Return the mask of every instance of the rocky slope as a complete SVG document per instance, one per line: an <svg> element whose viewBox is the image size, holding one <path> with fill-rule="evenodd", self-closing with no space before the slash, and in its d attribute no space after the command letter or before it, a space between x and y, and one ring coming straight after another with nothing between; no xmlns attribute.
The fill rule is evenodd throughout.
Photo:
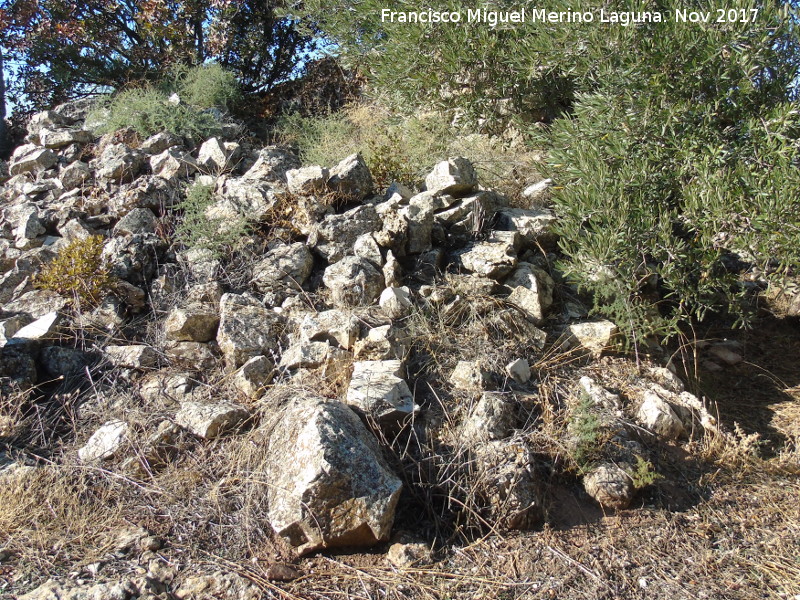
<svg viewBox="0 0 800 600"><path fill-rule="evenodd" d="M547 182L529 188L526 207L510 206L502 195L481 187L468 160L456 157L433 166L421 192L395 182L388 190L376 190L368 166L355 154L334 165L303 167L289 148L256 146L229 123L220 136L197 143L164 133L142 140L128 130L98 138L80 102L35 115L29 125L28 143L15 151L4 178L0 222L0 381L3 397L0 431L5 447L1 486L25 488L58 468L93 474L88 488L61 491L92 499L118 505L109 543L98 558L69 552L43 570L56 578L46 583L23 567L39 560L22 525L10 536L3 555L24 598L255 597L302 573L301 556L341 548L366 548L392 540L386 559L398 568L430 562L438 544L546 525L552 481L581 483L580 501L612 511L624 509L657 478L662 454L688 442L718 443L729 435L668 366L602 356L614 345L615 324L589 319L576 291L562 281L555 267L554 215L546 206ZM189 248L174 238L189 182L208 186L212 194L203 214L214 237L244 219L250 231L220 254L202 242ZM99 295L64 294L41 277L60 257L100 235L102 252L85 279L104 276ZM205 569L195 553L203 550L236 565L257 558L268 563L259 578ZM723 369L742 360L736 344L720 343L704 347L708 363ZM270 557L260 555L269 539Z"/></svg>

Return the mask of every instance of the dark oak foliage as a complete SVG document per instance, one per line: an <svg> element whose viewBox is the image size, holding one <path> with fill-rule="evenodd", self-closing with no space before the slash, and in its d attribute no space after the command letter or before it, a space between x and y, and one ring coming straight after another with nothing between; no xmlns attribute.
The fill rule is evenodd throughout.
<svg viewBox="0 0 800 600"><path fill-rule="evenodd" d="M157 79L172 64L189 65L215 61L238 74L245 92L267 89L295 72L315 46L310 36L299 32L294 19L278 15L281 0L84 0L77 2L62 0L6 0L0 3L0 43L7 53L7 63L13 63L13 93L31 107L39 108L101 89L117 88L126 82Z"/></svg>

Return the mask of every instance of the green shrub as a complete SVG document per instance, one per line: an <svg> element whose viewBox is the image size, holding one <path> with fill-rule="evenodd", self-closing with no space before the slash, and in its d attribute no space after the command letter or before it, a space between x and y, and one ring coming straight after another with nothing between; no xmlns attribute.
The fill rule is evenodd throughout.
<svg viewBox="0 0 800 600"><path fill-rule="evenodd" d="M168 94L178 93L182 101L189 105L203 109L210 108L217 108L229 111L241 97L239 86L235 75L217 64L213 63L194 67L188 67L184 65L177 65L172 68L169 79L162 85Z"/></svg>
<svg viewBox="0 0 800 600"><path fill-rule="evenodd" d="M113 279L102 259L104 241L102 236L91 236L85 239L79 239L70 243L61 250L54 260L44 265L34 279L34 286L39 289L49 290L71 299L77 308L91 308L97 306L113 287Z"/></svg>
<svg viewBox="0 0 800 600"><path fill-rule="evenodd" d="M651 462L638 455L637 454L635 467L628 473L636 489L641 489L653 484L660 479L663 479L663 476L656 472L654 467Z"/></svg>
<svg viewBox="0 0 800 600"><path fill-rule="evenodd" d="M176 239L189 248L209 250L216 257L220 257L231 247L249 233L250 227L246 219L242 216L232 219L210 218L207 213L207 209L214 203L213 192L213 186L196 183L187 188L185 200L178 205L177 209L183 212L181 221L176 230Z"/></svg>
<svg viewBox="0 0 800 600"><path fill-rule="evenodd" d="M408 113L453 107L465 120L501 129L511 122L527 134L530 145L548 150L550 176L555 180L554 201L559 217L565 271L576 283L594 295L597 311L610 317L633 337L677 334L686 323L711 313L726 313L746 324L751 311L746 287L733 267L738 260L755 274L781 277L800 268L800 114L795 103L800 91L800 44L798 4L755 0L732 0L723 7L693 0L630 2L590 0L579 8L596 16L594 22L501 24L415 24L382 22L379 0L364 0L354 10L345 0L307 0L304 10L319 16L322 29L336 40L346 60L360 61L376 89L393 90L389 100ZM661 13L663 20L622 25L598 22L600 11L647 11ZM710 11L708 22L686 23L675 19L676 10ZM435 9L465 13L474 6L461 0L445 0ZM570 11L577 8L565 0L555 0L547 5L547 11ZM736 12L736 19L718 21L717 7ZM504 1L491 8L505 11L519 6Z"/></svg>
<svg viewBox="0 0 800 600"><path fill-rule="evenodd" d="M213 136L220 128L218 120L212 114L201 111L189 105L173 105L168 100L168 95L153 88L135 88L121 92L110 99L104 108L108 109L109 113L101 132L106 133L129 127L133 129L142 137L147 137L160 132L167 132L192 138L203 139Z"/></svg>
<svg viewBox="0 0 800 600"><path fill-rule="evenodd" d="M590 397L584 394L572 413L569 425L569 430L574 440L571 458L577 466L579 472L583 473L589 469L600 451L604 442L604 432L599 418L592 410L594 405Z"/></svg>
<svg viewBox="0 0 800 600"><path fill-rule="evenodd" d="M221 127L217 116L207 109L214 108L226 110L239 98L239 90L234 76L217 65L203 65L196 67L176 67L171 70L169 77L155 86L149 85L124 90L116 94L97 110L108 110L107 116L99 118L106 123L101 129L102 134L128 127L132 128L144 138L159 132L167 132L197 140L208 138L219 133ZM182 101L179 105L172 104L168 98L176 92Z"/></svg>

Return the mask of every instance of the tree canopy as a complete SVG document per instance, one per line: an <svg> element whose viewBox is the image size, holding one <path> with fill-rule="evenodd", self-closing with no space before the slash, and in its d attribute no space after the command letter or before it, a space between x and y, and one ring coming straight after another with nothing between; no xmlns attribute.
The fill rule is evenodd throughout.
<svg viewBox="0 0 800 600"><path fill-rule="evenodd" d="M172 64L190 65L214 61L236 72L244 91L261 91L290 76L313 50L316 43L308 33L301 33L295 20L279 15L280 0L83 0L79 2L64 0L5 0L0 3L0 42L6 53L6 64L12 73L10 91L30 105L37 108L104 88L116 88L130 81L156 79Z"/></svg>

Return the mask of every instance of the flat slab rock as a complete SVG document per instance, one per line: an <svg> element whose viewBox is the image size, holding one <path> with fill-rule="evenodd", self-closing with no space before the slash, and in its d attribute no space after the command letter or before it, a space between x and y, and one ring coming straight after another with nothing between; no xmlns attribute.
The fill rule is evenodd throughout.
<svg viewBox="0 0 800 600"><path fill-rule="evenodd" d="M262 429L268 442L264 455L263 479L270 482L267 492L267 517L274 530L288 541L301 555L321 549L348 546L371 546L389 537L402 484L386 463L375 440L355 413L343 403L315 397L292 398L273 413Z"/></svg>

